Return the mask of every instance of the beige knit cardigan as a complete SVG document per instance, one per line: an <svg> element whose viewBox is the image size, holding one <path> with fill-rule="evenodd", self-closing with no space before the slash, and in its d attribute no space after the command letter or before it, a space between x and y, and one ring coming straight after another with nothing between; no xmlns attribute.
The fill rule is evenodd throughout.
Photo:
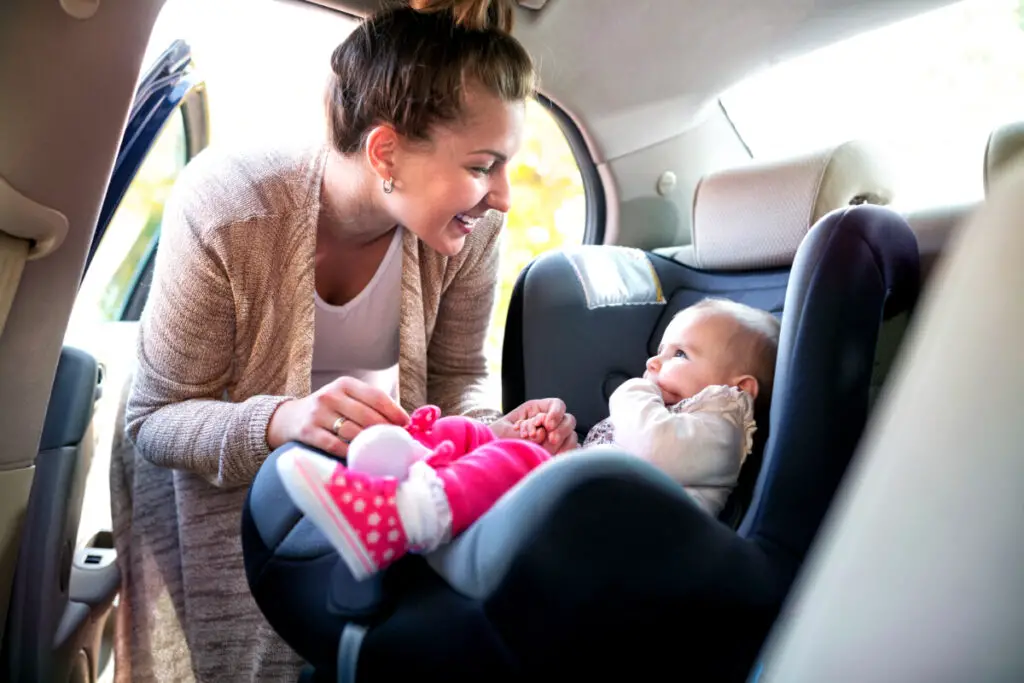
<svg viewBox="0 0 1024 683"><path fill-rule="evenodd" d="M254 151L241 155L206 151L186 167L167 202L152 288L142 320L137 348L137 365L124 410L125 429L111 465L112 508L119 565L123 580L117 621L117 681L295 681L302 663L267 625L250 594L244 574L240 541L240 514L247 489L269 451L265 437L269 417L282 400L309 394L314 324L314 254L325 149ZM446 412L493 419L498 413L485 407L486 366L483 348L496 288L501 215L495 212L472 233L458 256L444 258L404 232L399 374L400 403L409 411L429 401Z"/></svg>

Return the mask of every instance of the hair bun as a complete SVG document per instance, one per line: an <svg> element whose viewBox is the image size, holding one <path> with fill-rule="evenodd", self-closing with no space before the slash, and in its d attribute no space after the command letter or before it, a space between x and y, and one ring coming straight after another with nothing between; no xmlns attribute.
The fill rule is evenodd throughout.
<svg viewBox="0 0 1024 683"><path fill-rule="evenodd" d="M511 32L514 22L515 10L512 0L409 0L410 7L421 12L450 12L456 25L466 29L478 31L495 30Z"/></svg>

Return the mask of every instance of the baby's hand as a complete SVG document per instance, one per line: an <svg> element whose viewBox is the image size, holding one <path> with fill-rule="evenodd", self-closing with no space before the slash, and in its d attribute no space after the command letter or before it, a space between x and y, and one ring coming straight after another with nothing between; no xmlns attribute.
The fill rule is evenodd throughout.
<svg viewBox="0 0 1024 683"><path fill-rule="evenodd" d="M547 438L547 431L543 425L547 414L541 413L532 417L524 419L518 422L516 426L522 439L528 440L539 445L543 445Z"/></svg>

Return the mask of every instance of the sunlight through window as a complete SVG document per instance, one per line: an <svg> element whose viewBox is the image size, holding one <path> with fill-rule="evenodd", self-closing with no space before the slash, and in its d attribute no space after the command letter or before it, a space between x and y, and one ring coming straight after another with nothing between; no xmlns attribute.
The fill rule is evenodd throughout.
<svg viewBox="0 0 1024 683"><path fill-rule="evenodd" d="M983 158L988 135L997 125L1024 118L1024 42L1020 0L966 0L816 51L752 77L730 90L722 98L723 105L755 157L776 157L800 153L858 138L875 142L886 155L897 174L895 207L904 210L974 201L983 197Z"/></svg>

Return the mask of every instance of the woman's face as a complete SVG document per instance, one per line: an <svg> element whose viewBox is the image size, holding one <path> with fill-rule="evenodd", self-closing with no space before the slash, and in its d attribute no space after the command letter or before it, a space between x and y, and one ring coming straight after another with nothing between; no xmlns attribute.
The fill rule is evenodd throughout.
<svg viewBox="0 0 1024 683"><path fill-rule="evenodd" d="M396 151L393 168L394 191L384 195L384 205L397 222L411 231L430 247L442 255L451 256L462 250L466 238L488 210L507 213L511 204L508 163L521 145L525 111L525 102L505 102L481 89L470 89L467 93L462 119L449 125L436 127L429 143L400 142Z"/></svg>

